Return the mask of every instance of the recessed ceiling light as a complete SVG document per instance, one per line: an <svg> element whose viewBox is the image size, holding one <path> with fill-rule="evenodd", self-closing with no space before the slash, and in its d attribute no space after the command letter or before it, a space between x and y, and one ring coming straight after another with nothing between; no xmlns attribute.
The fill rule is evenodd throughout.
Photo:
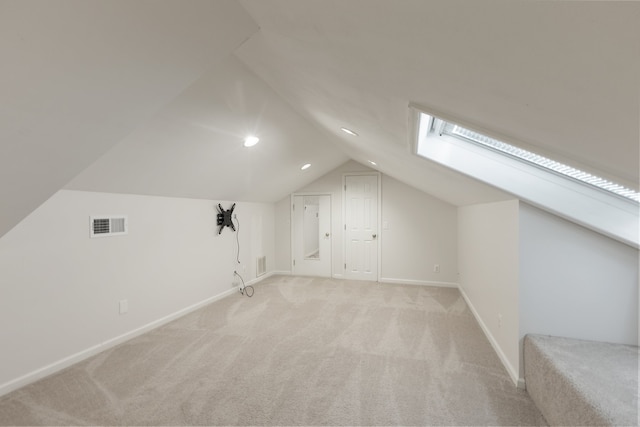
<svg viewBox="0 0 640 427"><path fill-rule="evenodd" d="M301 167L301 170L305 170L309 168L312 165L309 163L305 164Z"/></svg>
<svg viewBox="0 0 640 427"><path fill-rule="evenodd" d="M347 128L343 127L342 126L341 130L346 133L353 136L357 136L359 135L355 132Z"/></svg>
<svg viewBox="0 0 640 427"><path fill-rule="evenodd" d="M244 140L244 146L247 147L251 147L255 145L259 142L259 138L255 136L251 135L252 136L247 136Z"/></svg>
<svg viewBox="0 0 640 427"><path fill-rule="evenodd" d="M373 161L369 160L369 163L374 166L377 166L377 163Z"/></svg>

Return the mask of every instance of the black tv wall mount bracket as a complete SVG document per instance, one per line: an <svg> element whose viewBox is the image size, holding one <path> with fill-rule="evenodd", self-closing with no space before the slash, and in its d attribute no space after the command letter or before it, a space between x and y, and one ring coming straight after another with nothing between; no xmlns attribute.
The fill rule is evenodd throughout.
<svg viewBox="0 0 640 427"><path fill-rule="evenodd" d="M236 204L234 203L229 210L224 210L220 204L218 204L217 225L220 226L218 235L220 234L225 226L230 228L234 231L236 231L235 227L232 220L232 215Z"/></svg>

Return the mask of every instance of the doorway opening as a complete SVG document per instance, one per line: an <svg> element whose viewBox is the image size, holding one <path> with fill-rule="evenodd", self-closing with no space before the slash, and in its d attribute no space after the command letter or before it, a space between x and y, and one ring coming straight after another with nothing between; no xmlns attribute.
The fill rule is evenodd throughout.
<svg viewBox="0 0 640 427"><path fill-rule="evenodd" d="M326 277L332 277L332 267L331 244L332 240L331 229L331 194L293 194L291 200L291 233L292 263L291 270L293 274L298 275Z"/></svg>

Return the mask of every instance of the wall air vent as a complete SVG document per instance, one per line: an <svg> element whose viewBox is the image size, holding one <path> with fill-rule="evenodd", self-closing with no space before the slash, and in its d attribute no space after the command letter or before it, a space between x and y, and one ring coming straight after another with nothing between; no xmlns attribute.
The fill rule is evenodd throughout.
<svg viewBox="0 0 640 427"><path fill-rule="evenodd" d="M97 237L103 237L119 235L124 235L128 233L128 223L127 216L121 215L103 215L99 216L90 216L90 235L92 238Z"/></svg>
<svg viewBox="0 0 640 427"><path fill-rule="evenodd" d="M256 271L256 277L260 277L266 273L266 256L262 256L257 258Z"/></svg>

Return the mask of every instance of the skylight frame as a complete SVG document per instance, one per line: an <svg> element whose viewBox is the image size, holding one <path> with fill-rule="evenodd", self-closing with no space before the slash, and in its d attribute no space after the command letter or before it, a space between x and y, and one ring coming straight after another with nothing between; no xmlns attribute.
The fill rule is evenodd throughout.
<svg viewBox="0 0 640 427"><path fill-rule="evenodd" d="M457 124L468 129L476 129L486 135L506 140L504 136L492 133L467 122L461 122L446 113L412 103L410 107L410 125L409 148L413 154L425 160L442 166L504 192L503 197L514 197L528 204L640 250L640 204L633 200L545 169L457 136L441 133L444 126L443 121ZM623 181L624 185L636 187L631 182ZM548 156L552 153L542 152ZM529 149L534 148L521 144Z"/></svg>
<svg viewBox="0 0 640 427"><path fill-rule="evenodd" d="M544 171L603 192L625 200L640 204L640 192L609 180L530 151L504 142L451 122L423 113L426 116L430 117L431 122L428 126L428 132L434 132L440 135L447 135L452 137L515 160L538 168Z"/></svg>

